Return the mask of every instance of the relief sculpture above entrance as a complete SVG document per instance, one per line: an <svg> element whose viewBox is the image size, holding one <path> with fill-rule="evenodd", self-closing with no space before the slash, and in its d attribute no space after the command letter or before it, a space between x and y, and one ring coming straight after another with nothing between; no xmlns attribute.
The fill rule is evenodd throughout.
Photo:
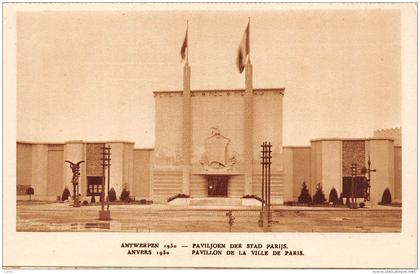
<svg viewBox="0 0 420 274"><path fill-rule="evenodd" d="M212 135L205 140L204 145L204 153L203 153L200 161L202 165L204 170L209 171L214 170L221 171L225 170L226 171L230 170L236 162L236 156L234 152L230 151L229 147L230 143L230 139L220 134L218 127L212 127Z"/></svg>

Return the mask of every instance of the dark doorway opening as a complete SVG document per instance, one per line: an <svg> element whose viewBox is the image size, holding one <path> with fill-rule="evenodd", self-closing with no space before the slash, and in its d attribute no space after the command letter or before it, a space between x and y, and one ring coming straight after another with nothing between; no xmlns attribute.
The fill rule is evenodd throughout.
<svg viewBox="0 0 420 274"><path fill-rule="evenodd" d="M208 176L208 196L211 197L227 197L227 196L228 176Z"/></svg>
<svg viewBox="0 0 420 274"><path fill-rule="evenodd" d="M364 198L366 195L366 193L368 185L367 178L364 176L357 176L353 178L354 182L354 188L355 198ZM343 197L346 198L351 198L352 196L352 177L350 176L343 176Z"/></svg>
<svg viewBox="0 0 420 274"><path fill-rule="evenodd" d="M87 187L88 187L87 191L87 195L90 196L100 196L102 191L102 183L103 177L101 176L87 176Z"/></svg>

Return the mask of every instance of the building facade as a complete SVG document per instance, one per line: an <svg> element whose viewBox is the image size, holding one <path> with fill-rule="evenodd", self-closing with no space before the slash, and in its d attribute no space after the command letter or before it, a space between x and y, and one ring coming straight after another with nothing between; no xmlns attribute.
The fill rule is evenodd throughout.
<svg viewBox="0 0 420 274"><path fill-rule="evenodd" d="M345 183L351 181L352 172L351 169L352 164L356 164L357 173L357 177L368 177L368 174L363 174L362 167L368 169L370 164L370 169L373 170L370 174L370 200L371 204L376 204L380 202L386 189L390 191L393 201L398 203L402 201L402 182L400 134L387 136L384 134L380 137L376 137L356 139L320 139L312 140L310 146L304 147L292 147L288 146L284 147L285 183L286 188L284 199L287 201L296 201L301 191L303 182L306 183L311 194L314 195L317 185L320 184L327 198L330 192L334 187L338 194L345 192ZM392 129L394 133L401 129ZM388 130L381 130L382 133Z"/></svg>
<svg viewBox="0 0 420 274"><path fill-rule="evenodd" d="M25 194L26 189L30 186L34 188L36 198L42 200L55 200L57 196L61 196L66 186L71 192L73 188L72 181L73 175L69 165L65 160L75 163L81 161L85 162L81 164L79 184L79 193L85 198L92 195L99 196L101 189L103 175L102 160L102 147L105 145L110 145L112 153L111 160L110 179L111 185L119 196L124 187L128 189L133 196L145 198L149 198L150 181L150 167L144 166L149 164L152 150L148 149L134 149L134 143L119 141L97 142L70 141L63 143L47 143L17 142L17 165L16 179L17 193L18 197ZM105 179L108 180L107 175L105 171Z"/></svg>
<svg viewBox="0 0 420 274"><path fill-rule="evenodd" d="M201 90L191 91L191 123L189 130L183 121L182 117L183 105L183 91L175 91L155 92L156 106L155 150L154 155L152 195L153 200L161 200L173 195L182 194L192 197L227 197L240 198L245 196L260 195L261 188L260 183L261 172L260 157L260 145L265 141L271 141L273 146L272 175L272 196L277 202L281 202L283 196L282 137L282 104L284 89L254 89L252 96L252 110L246 109L246 90ZM183 154L183 142L184 130L191 131L191 137L188 145L190 154ZM247 112L252 112L252 125L246 127ZM251 168L247 168L247 157L251 157ZM246 145L246 138L251 139L250 144ZM185 175L189 182L186 186ZM247 175L252 179L247 182Z"/></svg>
<svg viewBox="0 0 420 274"><path fill-rule="evenodd" d="M284 88L254 89L252 81L252 65L249 60L245 67L245 89L227 90L190 90L190 68L187 62L184 68L183 91L155 91L155 149L135 149L133 142L119 141L95 142L73 141L62 143L41 143L17 142L17 168L16 181L18 197L24 194L27 187L32 186L38 199L54 200L61 195L65 187L72 191L72 172L65 160L75 162L82 161L80 180L80 193L82 197L98 196L101 191L103 176L101 154L103 145L111 145L111 158L110 181L118 196L124 188L130 191L131 196L137 199L149 199L156 203L165 203L176 197L193 199L211 197L242 199L250 199L261 196L261 144L266 141L272 143L271 190L272 204L281 204L285 201L296 201L305 181L312 196L319 184L327 195L334 188L337 192L346 194L348 182L351 178L351 165L356 164L360 180L363 167L372 169L370 195L372 204L378 203L386 189L390 191L394 201L401 201L401 129L376 130L372 138L358 139L314 139L308 147L283 147L283 104Z"/></svg>

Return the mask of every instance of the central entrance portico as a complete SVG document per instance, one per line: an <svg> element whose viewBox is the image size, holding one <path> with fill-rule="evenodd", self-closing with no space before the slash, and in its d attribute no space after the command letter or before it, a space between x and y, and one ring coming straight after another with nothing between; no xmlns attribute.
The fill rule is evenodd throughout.
<svg viewBox="0 0 420 274"><path fill-rule="evenodd" d="M237 174L239 174L233 170L236 162L236 153L230 149L230 144L231 140L228 138L220 134L217 126L211 129L211 136L204 141L204 151L201 158L201 171L197 173L206 177L207 185L207 197L228 197L228 185L230 176Z"/></svg>

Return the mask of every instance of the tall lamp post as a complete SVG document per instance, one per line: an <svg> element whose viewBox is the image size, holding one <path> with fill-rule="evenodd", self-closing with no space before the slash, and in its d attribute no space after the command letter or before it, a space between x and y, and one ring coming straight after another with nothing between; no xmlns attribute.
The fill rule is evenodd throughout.
<svg viewBox="0 0 420 274"><path fill-rule="evenodd" d="M111 216L109 208L109 196L110 174L110 163L111 157L110 159L111 154L110 152L111 148L110 145L106 146L105 143L102 148L102 156L101 161L102 159L103 172L102 181L101 202L101 209L99 212L99 220L111 220ZM107 198L107 207L105 211L105 170L107 167L107 172L108 182L107 189L108 193Z"/></svg>
<svg viewBox="0 0 420 274"><path fill-rule="evenodd" d="M368 164L367 172L368 174L368 180L367 197L367 201L370 201L370 196L371 180L371 172L376 172L376 169L371 169L371 164L370 155L369 153Z"/></svg>
<svg viewBox="0 0 420 274"><path fill-rule="evenodd" d="M352 163L351 166L351 174L352 178L351 183L351 197L350 208L352 209L356 209L358 208L357 204L357 200L356 195L357 197L355 182L356 177L357 173L357 165L354 163Z"/></svg>
<svg viewBox="0 0 420 274"><path fill-rule="evenodd" d="M261 205L261 209L259 223L260 226L263 227L271 226L272 221L271 204L271 167L272 161L271 163L272 155L271 157L272 147L271 142L264 142L261 146L262 150L261 151L261 164L262 168L261 189L261 198L262 200Z"/></svg>
<svg viewBox="0 0 420 274"><path fill-rule="evenodd" d="M370 201L370 197L371 179L371 172L376 172L376 169L371 169L371 163L370 156L369 154L368 163L368 168L364 167L362 167L361 172L365 177L364 178L364 191L365 189L364 196L364 201ZM367 173L367 177L366 179L366 175Z"/></svg>

